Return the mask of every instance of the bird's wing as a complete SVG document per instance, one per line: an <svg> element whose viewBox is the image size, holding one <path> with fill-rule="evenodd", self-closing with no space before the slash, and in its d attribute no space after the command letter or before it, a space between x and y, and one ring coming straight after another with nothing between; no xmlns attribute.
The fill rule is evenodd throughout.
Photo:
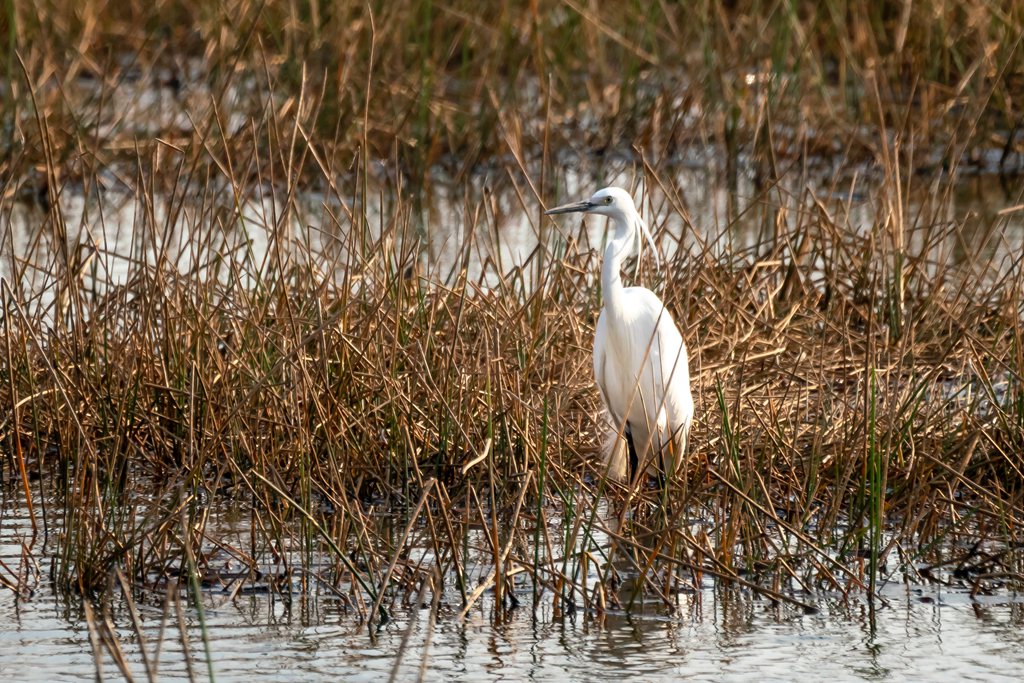
<svg viewBox="0 0 1024 683"><path fill-rule="evenodd" d="M685 343L677 327L670 317L663 317L659 324L658 336L659 340L658 374L659 400L663 400L669 438L685 438L693 417L693 401L690 387L688 354Z"/></svg>
<svg viewBox="0 0 1024 683"><path fill-rule="evenodd" d="M688 423L692 412L688 373L688 361L684 341L670 313L654 293L642 287L634 287L625 289L626 299L633 314L632 337L633 359L639 366L636 374L642 376L648 404L637 407L647 419L650 428L662 431L675 431L680 421Z"/></svg>
<svg viewBox="0 0 1024 683"><path fill-rule="evenodd" d="M607 330L604 310L601 311L595 333L593 360L595 381L604 404L608 410L617 428L621 425L622 417L616 414L609 401L606 375L607 355Z"/></svg>

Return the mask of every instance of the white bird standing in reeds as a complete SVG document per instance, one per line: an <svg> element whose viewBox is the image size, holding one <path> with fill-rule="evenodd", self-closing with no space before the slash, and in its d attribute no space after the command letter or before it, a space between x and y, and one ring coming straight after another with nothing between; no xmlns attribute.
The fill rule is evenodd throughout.
<svg viewBox="0 0 1024 683"><path fill-rule="evenodd" d="M624 260L639 253L644 237L649 242L657 259L657 251L649 229L640 216L629 193L619 188L609 187L600 190L587 200L557 207L546 211L547 215L579 212L606 216L613 221L613 232L605 250L602 271L602 290L603 304L596 330L593 355L594 375L603 400L621 437L617 438L608 456L608 476L620 481L632 480L638 473L658 469L666 476L673 474L682 462L694 409L690 386L687 350L681 334L661 300L651 291L643 287L623 287L620 272Z"/></svg>

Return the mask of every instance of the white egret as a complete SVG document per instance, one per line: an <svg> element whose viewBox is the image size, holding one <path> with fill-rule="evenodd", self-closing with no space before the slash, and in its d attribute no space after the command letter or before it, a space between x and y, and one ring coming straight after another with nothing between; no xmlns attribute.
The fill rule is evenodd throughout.
<svg viewBox="0 0 1024 683"><path fill-rule="evenodd" d="M644 237L658 256L651 233L639 214L629 193L615 186L598 191L588 200L557 207L544 212L549 215L579 212L606 216L612 220L614 228L605 250L602 272L603 305L596 328L593 358L595 380L617 430L621 430L627 449L618 438L609 455L608 475L621 482L660 463L664 474L672 474L682 461L694 409L690 386L687 350L681 334L661 300L651 290L641 287L623 287L620 272L624 259L639 252Z"/></svg>

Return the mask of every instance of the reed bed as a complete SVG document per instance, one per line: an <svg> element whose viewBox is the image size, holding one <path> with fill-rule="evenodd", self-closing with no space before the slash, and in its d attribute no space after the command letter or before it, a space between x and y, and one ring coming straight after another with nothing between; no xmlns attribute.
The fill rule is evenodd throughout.
<svg viewBox="0 0 1024 683"><path fill-rule="evenodd" d="M347 3L135 4L115 22L94 3L8 3L7 155L0 212L3 261L0 429L7 494L26 506L35 533L24 541L27 570L0 566L2 585L24 595L43 579L85 600L93 646L127 672L112 620L139 625L136 601L163 604L161 627L256 588L295 601L331 595L374 630L410 605L430 605L429 618L466 616L487 593L496 619L525 600L559 618L674 605L680 591L736 585L794 609L810 610L821 591L882 601L885 582L938 581L985 592L1020 586L1024 426L1019 193L989 219L955 214L952 191L976 155L1010 178L1019 155L1012 126L1022 20L1015 3L905 3L906 12L873 3L699 4L693 10L543 3L486 21L468 9L408 1L367 11ZM662 295L689 342L698 414L686 469L660 486L621 487L600 476L608 432L589 370L600 260L586 232L540 220L568 184L558 162L569 148L627 155L656 231L669 216L683 216L682 230L658 230L665 263L640 275ZM726 192L740 173L754 177L755 196L741 215L731 207L711 232L696 230L672 165L697 146L708 150ZM202 55L203 102L178 94L152 111L178 108L188 116L150 121L113 106L142 72L162 90L188 90L183 57ZM526 215L539 245L511 267L481 245L501 243L502 215ZM431 212L441 166L453 171L458 218ZM109 240L113 194L134 207L117 240ZM672 99L672 67L698 74ZM477 187L480 165L506 189L499 193ZM447 267L438 269L437 230L449 235ZM311 191L319 198L315 227L302 203ZM866 224L852 206L861 192L872 209ZM28 38L54 38L63 51L44 49ZM758 229L737 238L741 220Z"/></svg>
<svg viewBox="0 0 1024 683"><path fill-rule="evenodd" d="M1019 109L1024 83L1024 52L1020 46L1024 7L1011 0L974 0L910 2L742 0L728 3L604 2L541 0L522 6L502 2L485 12L473 2L309 0L302 2L125 1L115 8L98 0L12 0L0 16L0 33L6 34L3 143L42 164L45 149L32 119L32 101L47 113L47 130L57 162L74 162L83 137L102 163L132 155L155 137L206 151L244 131L251 117L303 117L304 132L318 141L329 169L350 169L353 158L389 159L420 184L440 164L462 173L508 151L501 118L517 111L524 144L538 152L543 139L584 150L616 150L625 140L665 157L714 140L726 150L726 160L751 152L758 158L805 153L873 160L880 154L878 130L901 131L907 144L898 151L914 168L973 167L1020 171Z"/></svg>

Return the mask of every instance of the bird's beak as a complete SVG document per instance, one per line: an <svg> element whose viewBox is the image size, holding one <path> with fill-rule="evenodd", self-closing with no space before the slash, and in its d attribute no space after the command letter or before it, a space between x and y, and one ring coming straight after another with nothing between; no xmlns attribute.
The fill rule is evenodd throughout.
<svg viewBox="0 0 1024 683"><path fill-rule="evenodd" d="M579 212L585 212L593 207L593 203L585 200L585 201L576 202L559 206L545 211L545 215L552 215Z"/></svg>

